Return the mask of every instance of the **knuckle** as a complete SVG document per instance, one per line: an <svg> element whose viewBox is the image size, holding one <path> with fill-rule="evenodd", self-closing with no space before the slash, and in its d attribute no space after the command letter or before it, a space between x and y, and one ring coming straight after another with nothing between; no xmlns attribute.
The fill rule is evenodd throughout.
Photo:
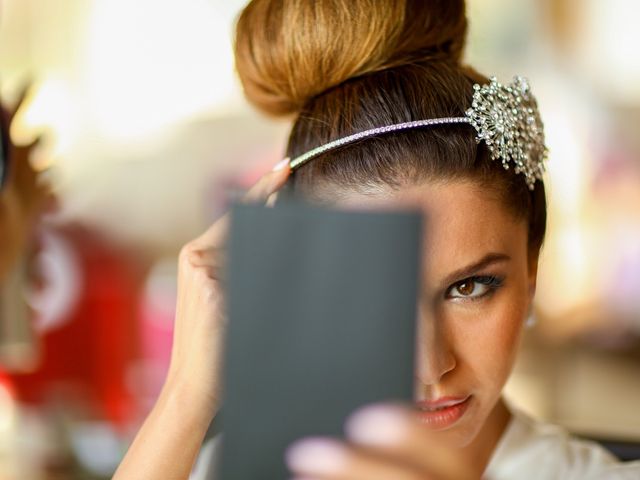
<svg viewBox="0 0 640 480"><path fill-rule="evenodd" d="M205 275L206 278L210 281L211 281L215 280L217 275L217 271L215 267L213 266L206 266L208 267L203 267L203 271Z"/></svg>
<svg viewBox="0 0 640 480"><path fill-rule="evenodd" d="M263 177L245 194L244 199L246 201L254 201L261 198L266 197L270 192L271 179L267 176Z"/></svg>
<svg viewBox="0 0 640 480"><path fill-rule="evenodd" d="M194 266L194 273L196 277L200 283L205 284L212 282L215 278L214 276L215 272L213 266L206 266Z"/></svg>
<svg viewBox="0 0 640 480"><path fill-rule="evenodd" d="M184 244L180 250L179 254L180 258L189 257L187 256L191 255L194 250L193 246L191 242Z"/></svg>
<svg viewBox="0 0 640 480"><path fill-rule="evenodd" d="M179 254L179 261L181 264L190 263L197 259L199 255L199 251L193 243L189 242L182 247Z"/></svg>

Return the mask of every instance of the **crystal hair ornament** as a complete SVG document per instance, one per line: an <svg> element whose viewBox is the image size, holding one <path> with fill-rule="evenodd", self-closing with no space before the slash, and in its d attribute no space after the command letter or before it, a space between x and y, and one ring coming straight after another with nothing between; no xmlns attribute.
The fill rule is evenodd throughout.
<svg viewBox="0 0 640 480"><path fill-rule="evenodd" d="M477 132L476 142L484 141L493 160L500 160L505 169L514 168L515 173L524 175L528 187L533 191L536 180L542 179L548 152L545 143L543 125L535 99L525 78L516 76L510 85L501 85L494 76L489 84L473 86L474 91L471 106L465 113L465 117L450 117L420 120L378 127L341 138L315 148L291 160L290 165L292 171L306 162L326 152L372 137L388 133L446 124L471 124Z"/></svg>

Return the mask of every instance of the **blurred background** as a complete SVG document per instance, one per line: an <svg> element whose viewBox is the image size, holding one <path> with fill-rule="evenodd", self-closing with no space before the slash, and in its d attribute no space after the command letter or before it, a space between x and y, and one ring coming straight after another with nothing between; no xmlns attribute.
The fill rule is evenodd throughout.
<svg viewBox="0 0 640 480"><path fill-rule="evenodd" d="M24 83L32 83L12 125L11 136L21 146L43 136L31 155L31 169L45 172L58 197L58 206L23 243L0 287L0 479L109 479L159 391L169 360L175 300L177 254L182 244L199 234L224 210L229 189L247 187L282 156L289 125L261 117L245 104L232 64L232 29L244 0L3 0L0 4L0 91L6 105L15 102ZM467 59L478 69L507 81L516 72L530 78L539 100L551 153L547 179L550 207L549 234L543 253L534 326L527 330L520 358L506 391L512 403L540 418L562 424L578 435L598 439L624 457L633 457L633 442L640 442L640 119L640 29L640 3L634 0L468 0L471 29Z"/></svg>

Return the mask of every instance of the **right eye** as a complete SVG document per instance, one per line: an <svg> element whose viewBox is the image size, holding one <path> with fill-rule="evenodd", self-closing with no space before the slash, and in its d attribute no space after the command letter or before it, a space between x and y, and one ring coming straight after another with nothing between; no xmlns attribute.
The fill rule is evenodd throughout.
<svg viewBox="0 0 640 480"><path fill-rule="evenodd" d="M476 300L489 294L501 287L504 279L494 276L473 276L456 283L449 288L446 295L449 298Z"/></svg>

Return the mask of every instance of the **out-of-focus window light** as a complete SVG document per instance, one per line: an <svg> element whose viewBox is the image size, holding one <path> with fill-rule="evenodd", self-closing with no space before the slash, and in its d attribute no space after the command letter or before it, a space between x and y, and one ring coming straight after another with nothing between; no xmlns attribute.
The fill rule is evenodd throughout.
<svg viewBox="0 0 640 480"><path fill-rule="evenodd" d="M637 23L640 18L640 3L636 0L589 0L580 4L588 13L585 17L587 21L584 27L584 34L580 36L578 48L581 64L601 89L605 97L620 103L640 104L640 56L637 51L640 40L640 30Z"/></svg>
<svg viewBox="0 0 640 480"><path fill-rule="evenodd" d="M36 136L43 133L49 137L50 144L46 155L39 156L36 160L41 168L50 166L44 162L50 162L70 149L79 136L77 117L75 110L76 104L67 82L52 75L33 85L27 98L12 127L12 137L18 144L32 142Z"/></svg>
<svg viewBox="0 0 640 480"><path fill-rule="evenodd" d="M87 92L86 98L100 132L114 140L130 140L151 135L176 122L201 112L223 108L234 90L233 67L230 44L231 40L230 19L217 13L212 3L204 0L177 1L173 0L96 0L89 23L87 49Z"/></svg>
<svg viewBox="0 0 640 480"><path fill-rule="evenodd" d="M32 138L37 131L46 131L55 144L47 153L52 157L63 157L71 151L82 150L82 144L108 143L115 148L131 148L155 142L166 133L168 128L196 117L224 115L239 107L241 99L234 76L231 43L235 2L199 0L95 0L75 16L48 21L39 15L29 16L29 32L23 40L3 46L4 64L15 57L15 51L24 49L22 43L29 43L29 58L20 63L11 62L8 72L36 79L27 107L16 125L14 135L22 142ZM13 20L27 15L29 9L17 8L11 0ZM50 39L53 28L68 31L62 38ZM54 66L50 66L51 58L63 58Z"/></svg>

